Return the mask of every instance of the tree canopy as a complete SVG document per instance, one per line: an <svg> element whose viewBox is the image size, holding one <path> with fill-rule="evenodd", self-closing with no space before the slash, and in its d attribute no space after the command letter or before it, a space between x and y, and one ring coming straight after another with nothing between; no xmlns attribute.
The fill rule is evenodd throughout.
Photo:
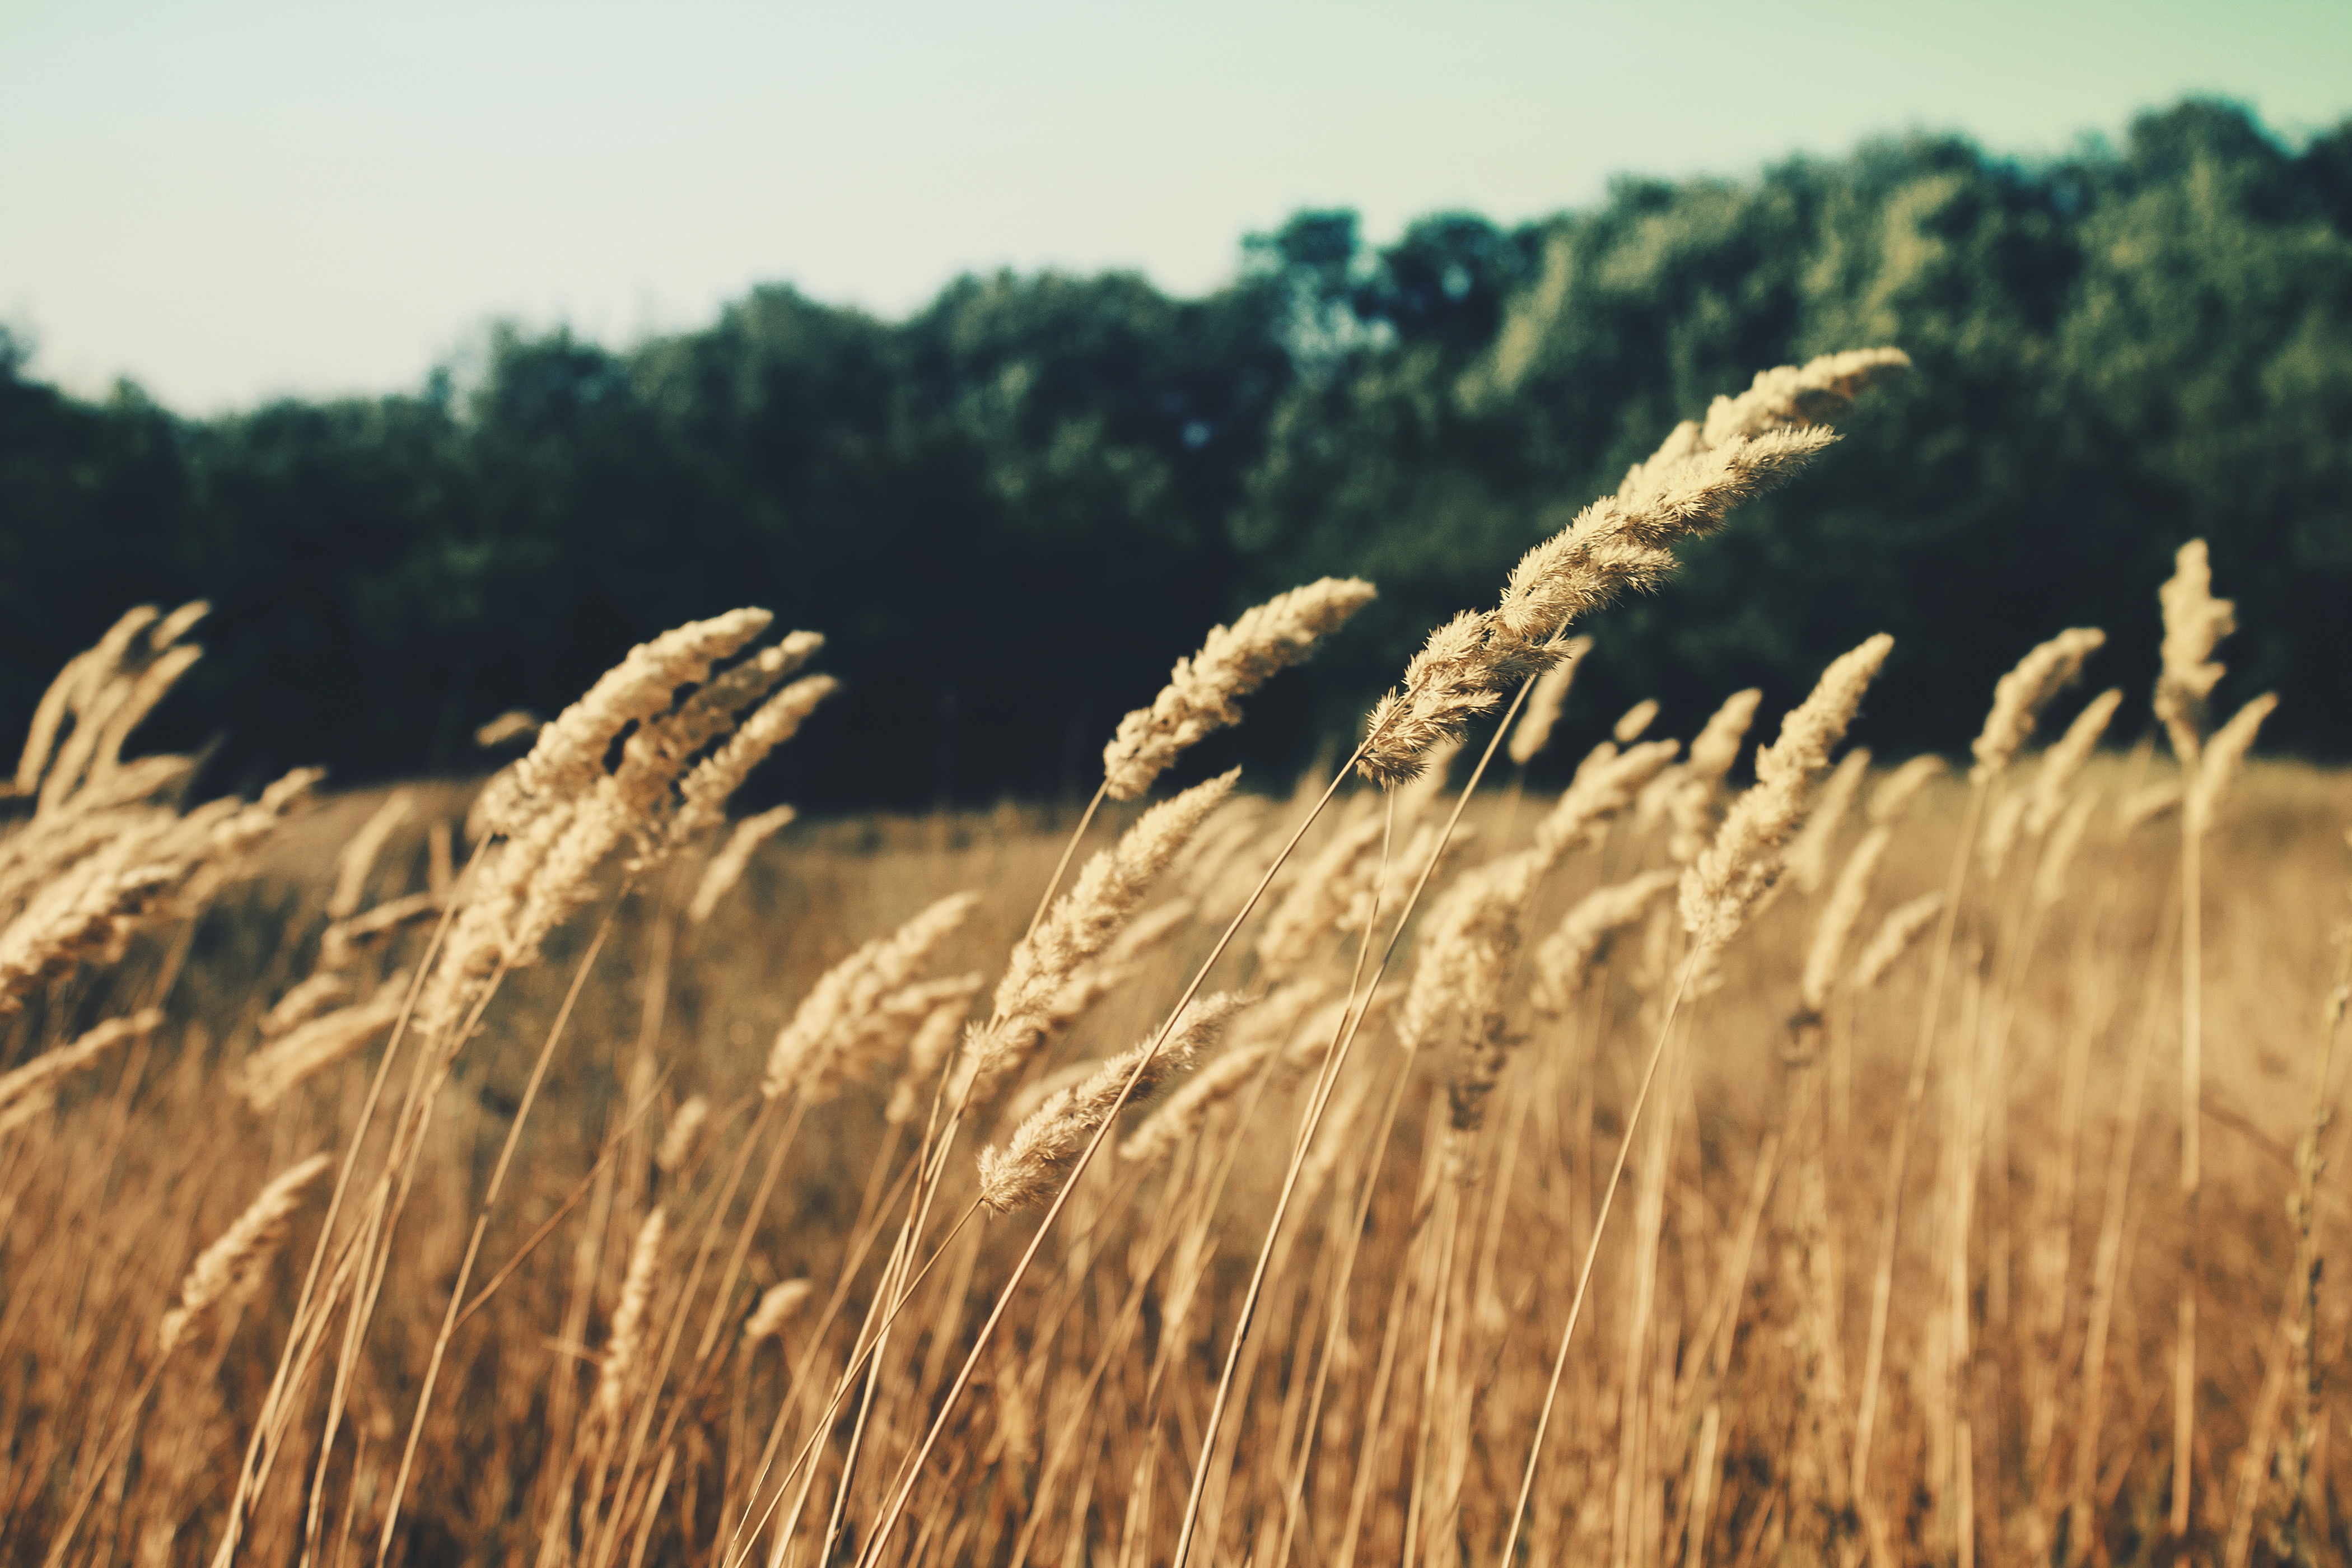
<svg viewBox="0 0 2352 1568"><path fill-rule="evenodd" d="M1493 595L1513 558L1608 489L1674 425L1768 366L1847 346L1901 345L1916 367L1843 425L1848 439L1794 488L1743 510L1663 595L1608 612L1572 702L1592 724L1652 694L1684 732L1737 686L1793 700L1829 658L1883 628L1898 643L1861 738L1892 749L1964 746L2002 668L2063 625L2103 625L2115 638L2092 674L2142 699L2154 674L2158 585L2186 538L2210 541L2216 589L2240 605L2222 700L2275 687L2286 700L2267 737L2318 755L2352 750L2340 688L2352 651L2352 122L2291 148L2234 105L2194 100L2139 119L2119 142L2029 165L1947 136L1893 139L1736 180L1622 180L1597 206L1507 228L1465 212L1432 216L1375 247L1349 211L1307 211L1244 241L1235 279L1203 299L1172 299L1132 274L965 277L898 322L762 287L698 330L615 350L562 331L495 331L478 365L397 396L274 404L207 421L178 417L130 387L79 400L30 376L22 344L0 335L0 711L26 715L52 673L131 602L211 598L210 658L155 721L159 740L215 740L227 777L320 761L347 779L472 764L471 728L511 706L552 711L635 642L679 621L749 602L824 633L845 688L766 784L810 805L908 804L1088 790L1109 730L1220 617L1326 572L1370 576L1383 595L1324 656L1254 700L1256 719L1196 759L1287 770L1347 732L1432 625Z"/></svg>

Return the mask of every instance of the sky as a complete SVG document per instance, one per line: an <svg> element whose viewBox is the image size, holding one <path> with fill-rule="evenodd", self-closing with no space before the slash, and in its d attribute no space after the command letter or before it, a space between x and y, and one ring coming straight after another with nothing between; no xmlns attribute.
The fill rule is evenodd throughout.
<svg viewBox="0 0 2352 1568"><path fill-rule="evenodd" d="M1426 212L1465 206L1509 222L1592 202L1615 174L1746 175L1796 152L1837 155L1865 136L1918 129L1963 132L2002 153L2054 154L2192 91L2242 100L2292 141L2352 115L2352 4L1981 1L1770 7L1682 0L1604 5L1186 0L863 0L807 4L215 0L7 0L0 5L0 322L34 342L33 373L90 394L126 375L176 409L210 414L269 398L411 389L503 318L621 342L695 325L762 281L896 316L965 269L1134 268L1175 292L1208 290L1233 273L1241 237L1306 205L1356 206L1377 240Z"/></svg>

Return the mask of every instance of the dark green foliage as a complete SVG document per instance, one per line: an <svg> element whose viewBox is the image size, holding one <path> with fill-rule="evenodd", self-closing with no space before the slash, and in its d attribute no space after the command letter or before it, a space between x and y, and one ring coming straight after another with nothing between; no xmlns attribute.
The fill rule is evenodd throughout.
<svg viewBox="0 0 2352 1568"><path fill-rule="evenodd" d="M1672 426L1768 365L1884 342L1909 350L1918 368L1844 425L1850 439L1796 488L1744 511L1663 596L1611 612L1570 715L1570 745L1638 696L1658 694L1682 734L1727 690L1753 682L1792 700L1830 657L1884 627L1899 644L1862 736L1891 749L1963 746L2001 668L2063 625L2102 624L2115 637L2092 676L2144 692L2155 668L2156 589L2181 540L2210 540L2217 588L2242 609L2222 703L2274 686L2287 700L2265 740L2340 755L2352 631L2352 124L2289 152L2236 107L2193 101L2137 121L2121 145L2023 167L1951 139L1907 139L1774 167L1751 183L1622 181L1600 206L1507 232L1471 214L1436 215L1375 251L1347 211L1308 211L1245 243L1239 279L1202 300L1173 300L1131 275L964 278L898 324L764 288L701 330L617 353L561 334L495 336L475 384L369 402L278 405L207 424L177 420L129 389L90 405L24 378L19 352L0 339L0 712L26 713L54 668L135 600L214 597L213 657L157 721L158 741L221 737L227 779L320 759L350 777L468 763L471 726L509 706L559 707L631 643L686 618L753 602L833 638L825 662L848 686L762 787L814 805L1085 791L1110 727L1219 616L1324 572L1370 575L1384 595L1323 659L1255 700L1252 724L1203 748L1199 765L1248 758L1270 784L1352 722L1432 624L1493 595L1512 558L1613 483Z"/></svg>

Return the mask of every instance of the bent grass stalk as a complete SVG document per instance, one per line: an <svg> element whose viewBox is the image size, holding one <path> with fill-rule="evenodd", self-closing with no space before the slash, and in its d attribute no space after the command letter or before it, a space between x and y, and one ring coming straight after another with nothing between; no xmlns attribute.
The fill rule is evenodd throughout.
<svg viewBox="0 0 2352 1568"><path fill-rule="evenodd" d="M1212 1455L1241 1350L1249 1333L1276 1237L1286 1215L1302 1169L1338 1079L1410 921L1474 792L1511 727L1534 682L1532 679L1523 680L1462 791L1412 891L1401 910L1367 987L1363 1007L1351 1011L1319 1071L1309 1110L1296 1139L1284 1182L1260 1246L1202 1436L1202 1447L1171 1563L1173 1568L1185 1568Z"/></svg>
<svg viewBox="0 0 2352 1568"><path fill-rule="evenodd" d="M1568 1316L1557 1348L1500 1563L1513 1563L1575 1329L1587 1296L1594 1266L1635 1136L1693 977L1708 953L1696 944L1684 960L1655 1040L1646 1060L1602 1195L1579 1272Z"/></svg>
<svg viewBox="0 0 2352 1568"><path fill-rule="evenodd" d="M443 1322L434 1342L388 1502L376 1559L379 1567L387 1561L416 1451L443 1362L456 1328L472 1271L527 1121L574 1008L630 890L626 883L596 930L575 971L534 1064L493 1170L448 1299ZM312 1542L306 1542L306 1555L315 1542L315 1522ZM314 1505L310 1518L316 1521L319 1510Z"/></svg>
<svg viewBox="0 0 2352 1568"><path fill-rule="evenodd" d="M1114 1105L1076 1158L992 1309L922 1442L906 1467L903 1481L858 1560L860 1564L877 1563L900 1519L920 1472L1020 1284L1068 1199L1115 1125L1118 1105ZM1281 868L1364 754L1367 747L1360 743L1262 877L1243 909L1234 917L1153 1037L1151 1051L1140 1054L1118 1100L1121 1104L1201 990L1208 975L1255 908Z"/></svg>
<svg viewBox="0 0 2352 1568"><path fill-rule="evenodd" d="M412 977L403 1005L363 1100L330 1194L326 1215L296 1302L286 1341L257 1417L228 1504L223 1539L215 1561L224 1566L233 1560L244 1511L265 1476L264 1447L274 1452L276 1439L271 1434L291 1394L297 1352L315 1311L320 1328L341 1289L331 1289L326 1306L317 1307L314 1295L327 1258L333 1247L337 1221L363 1144L394 1060L406 1036L428 971L444 945L454 921L459 897L474 875L483 846L478 843L457 878L453 894Z"/></svg>

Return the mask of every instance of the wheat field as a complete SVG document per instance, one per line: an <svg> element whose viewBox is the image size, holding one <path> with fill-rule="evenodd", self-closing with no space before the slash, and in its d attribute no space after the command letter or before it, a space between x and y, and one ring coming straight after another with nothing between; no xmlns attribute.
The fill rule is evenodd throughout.
<svg viewBox="0 0 2352 1568"><path fill-rule="evenodd" d="M2332 1563L2352 1557L2331 1405L2352 1307L2323 1266L2345 1241L2335 1052L2346 993L2352 776L2245 756L2268 704L2208 712L2231 617L2196 545L2166 589L2163 648L2048 627L1946 763L1838 749L1888 649L1864 643L1785 716L1738 692L1713 715L1589 712L1570 679L1614 593L1657 585L1677 544L1818 453L1831 416L1901 361L1876 350L1765 373L1522 563L1498 605L1439 629L1339 762L1294 781L1161 783L1181 753L1372 595L1369 584L1313 584L1221 626L1112 737L1092 805L907 818L726 820L734 788L824 700L820 639L737 611L641 647L493 776L321 796L306 773L245 802L184 806L189 759L123 755L133 729L190 664L200 607L127 616L33 714L0 845L0 1527L10 1563ZM2147 734L2114 733L2117 687L2158 690ZM1541 751L1584 757L1564 793L1525 786Z"/></svg>

